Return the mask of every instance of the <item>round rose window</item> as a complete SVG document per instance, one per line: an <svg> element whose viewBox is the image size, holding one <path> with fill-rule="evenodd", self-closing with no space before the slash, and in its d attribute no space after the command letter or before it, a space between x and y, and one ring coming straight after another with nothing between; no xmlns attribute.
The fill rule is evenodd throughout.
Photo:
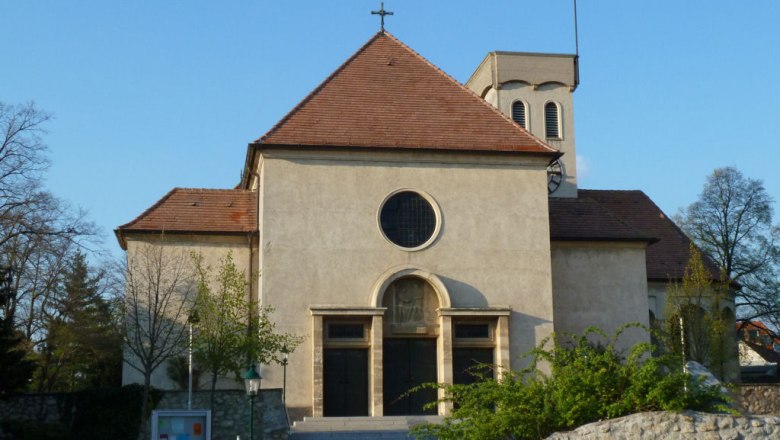
<svg viewBox="0 0 780 440"><path fill-rule="evenodd" d="M380 211L380 224L382 232L389 241L403 248L411 249L418 248L426 244L432 239L437 228L437 214L432 204L427 199L417 192L405 190L391 195L383 204Z"/></svg>

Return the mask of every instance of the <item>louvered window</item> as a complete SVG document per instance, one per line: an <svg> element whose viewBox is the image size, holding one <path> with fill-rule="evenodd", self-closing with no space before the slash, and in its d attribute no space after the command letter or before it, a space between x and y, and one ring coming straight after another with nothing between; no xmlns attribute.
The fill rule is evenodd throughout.
<svg viewBox="0 0 780 440"><path fill-rule="evenodd" d="M553 102L548 102L545 106L545 126L546 138L554 138L559 139L561 138L560 127L560 113L559 108L557 104Z"/></svg>
<svg viewBox="0 0 780 440"><path fill-rule="evenodd" d="M512 104L512 119L517 123L524 128L527 128L526 110L526 106L524 102L520 101L517 101Z"/></svg>

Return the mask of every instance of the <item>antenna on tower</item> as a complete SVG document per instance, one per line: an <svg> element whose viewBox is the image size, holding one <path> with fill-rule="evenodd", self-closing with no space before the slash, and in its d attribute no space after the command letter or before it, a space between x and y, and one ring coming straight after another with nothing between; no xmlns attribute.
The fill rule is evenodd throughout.
<svg viewBox="0 0 780 440"><path fill-rule="evenodd" d="M575 55L577 56L579 55L578 48L578 29L577 8L577 2L578 1L574 0L574 20L575 42Z"/></svg>
<svg viewBox="0 0 780 440"><path fill-rule="evenodd" d="M575 85L575 89L579 84L579 56L578 33L577 5L577 0L573 0L574 12L574 20L575 42L575 47L574 70L575 77L574 79Z"/></svg>

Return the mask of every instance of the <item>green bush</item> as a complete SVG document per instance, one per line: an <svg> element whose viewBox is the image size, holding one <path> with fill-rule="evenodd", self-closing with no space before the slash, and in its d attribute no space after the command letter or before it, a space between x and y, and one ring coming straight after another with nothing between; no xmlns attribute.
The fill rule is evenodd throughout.
<svg viewBox="0 0 780 440"><path fill-rule="evenodd" d="M128 385L120 388L95 389L82 391L72 394L73 416L70 426L71 438L82 440L100 439L127 440L137 440L141 419L141 401L143 393L143 385ZM150 408L154 408L162 395L157 391L152 389Z"/></svg>
<svg viewBox="0 0 780 440"><path fill-rule="evenodd" d="M568 335L565 342L556 337L545 341L530 353L531 366L522 371L503 371L501 380L493 380L491 368L484 365L474 372L484 380L468 385L429 384L425 386L444 389L444 400L454 404L453 414L440 425L422 425L412 432L420 438L459 439L542 439L557 431L566 431L591 422L646 411L662 410L677 411L688 409L707 411L727 411L728 398L719 387L705 387L683 372L681 360L673 355L650 356L654 347L648 343L639 343L624 354L614 346L625 329L641 327L637 324L625 326L611 338L596 328L590 328L582 335ZM544 363L551 374L544 374L539 367Z"/></svg>
<svg viewBox="0 0 780 440"><path fill-rule="evenodd" d="M0 423L0 439L6 439L45 440L60 440L70 438L67 429L61 425L42 423L37 421L3 420Z"/></svg>

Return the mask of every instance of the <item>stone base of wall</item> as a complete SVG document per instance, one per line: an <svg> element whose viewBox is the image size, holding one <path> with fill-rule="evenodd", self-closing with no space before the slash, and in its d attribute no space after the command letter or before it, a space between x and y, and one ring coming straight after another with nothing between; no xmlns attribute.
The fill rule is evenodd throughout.
<svg viewBox="0 0 780 440"><path fill-rule="evenodd" d="M212 411L212 440L235 440L239 435L243 439L249 439L249 424L250 410L248 398L243 390L218 390L215 394L215 402ZM254 438L277 440L287 439L289 430L287 416L281 399L282 395L281 389L264 389L259 396L254 399ZM178 410L187 408L188 393L184 391L165 391L162 398L155 408L160 410L167 409ZM192 409L209 409L210 391L193 391ZM140 434L139 440L146 440L150 438L149 431ZM263 431L262 437L258 434Z"/></svg>
<svg viewBox="0 0 780 440"><path fill-rule="evenodd" d="M33 421L42 423L59 424L66 415L62 414L63 406L63 402L69 393L51 393L49 394L24 394L13 396L6 400L0 400L0 419L24 421Z"/></svg>
<svg viewBox="0 0 780 440"><path fill-rule="evenodd" d="M66 421L73 415L64 413L69 393L53 393L51 394L26 394L14 396L6 400L0 400L0 419L67 425ZM218 390L215 394L215 403L212 412L212 440L235 440L239 434L243 440L249 438L249 402L244 390ZM282 393L281 389L264 389L254 401L254 422L255 438L278 440L287 439L289 430L287 416L281 400ZM170 409L177 410L186 409L188 396L187 391L166 391L155 409ZM194 391L192 409L209 409L210 391ZM139 440L150 440L150 422L145 431L139 434ZM263 437L259 435L262 429Z"/></svg>
<svg viewBox="0 0 780 440"><path fill-rule="evenodd" d="M573 431L553 434L546 440L577 440L609 438L615 440L670 439L711 440L728 439L780 439L780 418L771 416L738 417L721 414L712 414L688 411L682 413L656 412L641 413L615 419L598 422L582 426Z"/></svg>

